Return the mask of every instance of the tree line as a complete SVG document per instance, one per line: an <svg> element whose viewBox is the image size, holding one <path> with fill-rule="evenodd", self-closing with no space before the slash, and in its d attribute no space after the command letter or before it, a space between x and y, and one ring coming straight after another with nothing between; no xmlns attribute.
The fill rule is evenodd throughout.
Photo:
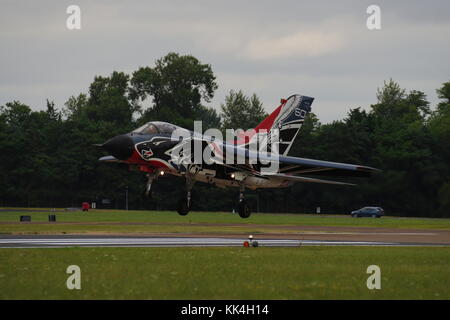
<svg viewBox="0 0 450 320"><path fill-rule="evenodd" d="M267 115L257 94L247 95L240 90L231 90L217 111L205 105L211 101L218 86L211 65L203 63L193 56L170 53L156 61L153 66L142 67L130 74L114 71L108 76L96 76L86 92L70 97L60 109L47 99L46 110L36 111L19 101L8 102L0 108L0 206L65 207L79 207L82 201L96 201L99 207L125 208L126 191L128 195L130 209L146 209L173 210L184 191L184 182L182 178L164 176L156 182L151 200L142 196L146 178L144 174L127 170L127 166L99 163L97 158L106 154L94 146L116 135L128 132L149 121L167 121L193 130L193 120L203 120L203 128L253 128ZM326 213L345 213L366 205L382 206L389 215L436 217L450 217L450 80L437 89L440 102L433 109L422 91L413 90L408 92L392 79L387 81L376 91L377 102L365 108L350 108L345 119L322 124L314 113L308 116L289 154L295 156L366 165L381 169L382 172L369 179L357 180L358 187L347 187L298 183L286 189L263 190L248 193L254 211L269 212L315 212L316 206ZM236 203L237 190L216 188L198 183L194 188L194 210L218 210L231 211Z"/></svg>

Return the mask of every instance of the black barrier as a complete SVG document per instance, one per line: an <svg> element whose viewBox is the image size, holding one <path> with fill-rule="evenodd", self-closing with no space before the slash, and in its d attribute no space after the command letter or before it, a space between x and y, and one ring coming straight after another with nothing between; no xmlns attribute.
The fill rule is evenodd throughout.
<svg viewBox="0 0 450 320"><path fill-rule="evenodd" d="M23 222L31 222L31 216L20 216L20 221Z"/></svg>
<svg viewBox="0 0 450 320"><path fill-rule="evenodd" d="M50 215L48 216L49 222L56 222L56 215Z"/></svg>

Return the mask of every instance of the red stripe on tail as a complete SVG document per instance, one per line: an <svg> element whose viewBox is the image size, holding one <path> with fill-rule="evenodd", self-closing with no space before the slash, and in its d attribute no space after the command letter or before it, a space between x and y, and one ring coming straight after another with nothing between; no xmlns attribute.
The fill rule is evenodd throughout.
<svg viewBox="0 0 450 320"><path fill-rule="evenodd" d="M251 134L245 132L239 136L240 137L236 140L235 144L240 145L249 143L249 142L254 134L264 130L268 133L272 127L275 120L279 114L283 106L287 101L288 100L282 99L281 100L281 105L276 109L259 124L258 125Z"/></svg>

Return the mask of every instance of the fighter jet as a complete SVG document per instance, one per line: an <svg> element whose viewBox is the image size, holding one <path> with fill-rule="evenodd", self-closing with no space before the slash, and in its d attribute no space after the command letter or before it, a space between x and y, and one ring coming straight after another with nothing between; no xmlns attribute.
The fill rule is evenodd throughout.
<svg viewBox="0 0 450 320"><path fill-rule="evenodd" d="M213 135L196 131L191 131L166 122L155 121L149 122L129 133L115 136L100 146L111 155L101 157L98 161L124 163L132 169L139 170L147 174L147 182L144 195L150 196L153 182L158 178L167 174L184 177L186 182L186 196L179 200L177 212L184 217L192 208L191 191L196 181L210 184L219 187L239 187L239 200L237 204L237 211L240 217L247 218L251 215L250 207L244 195L245 189L253 190L261 188L285 188L297 182L304 182L343 185L353 185L352 183L316 178L321 176L344 177L367 177L379 170L366 166L325 161L289 156L287 155L306 117L310 111L314 98L295 94L286 99L281 99L281 104L254 129L236 132L233 139L221 139L221 132Z"/></svg>

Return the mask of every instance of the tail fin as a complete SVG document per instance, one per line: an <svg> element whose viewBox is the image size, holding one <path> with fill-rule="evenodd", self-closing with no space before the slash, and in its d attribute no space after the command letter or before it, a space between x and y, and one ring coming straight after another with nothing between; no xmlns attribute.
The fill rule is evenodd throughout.
<svg viewBox="0 0 450 320"><path fill-rule="evenodd" d="M281 105L276 109L255 128L256 135L250 138L250 144L254 140L259 133L267 134L267 139L260 144L261 149L274 152L276 150L270 150L270 143L266 143L276 134L276 130L279 130L278 143L274 144L278 148L277 152L281 155L287 155L299 131L304 121L306 116L311 110L311 105L314 99L314 98L295 94L297 95L291 95L289 98L281 100Z"/></svg>

